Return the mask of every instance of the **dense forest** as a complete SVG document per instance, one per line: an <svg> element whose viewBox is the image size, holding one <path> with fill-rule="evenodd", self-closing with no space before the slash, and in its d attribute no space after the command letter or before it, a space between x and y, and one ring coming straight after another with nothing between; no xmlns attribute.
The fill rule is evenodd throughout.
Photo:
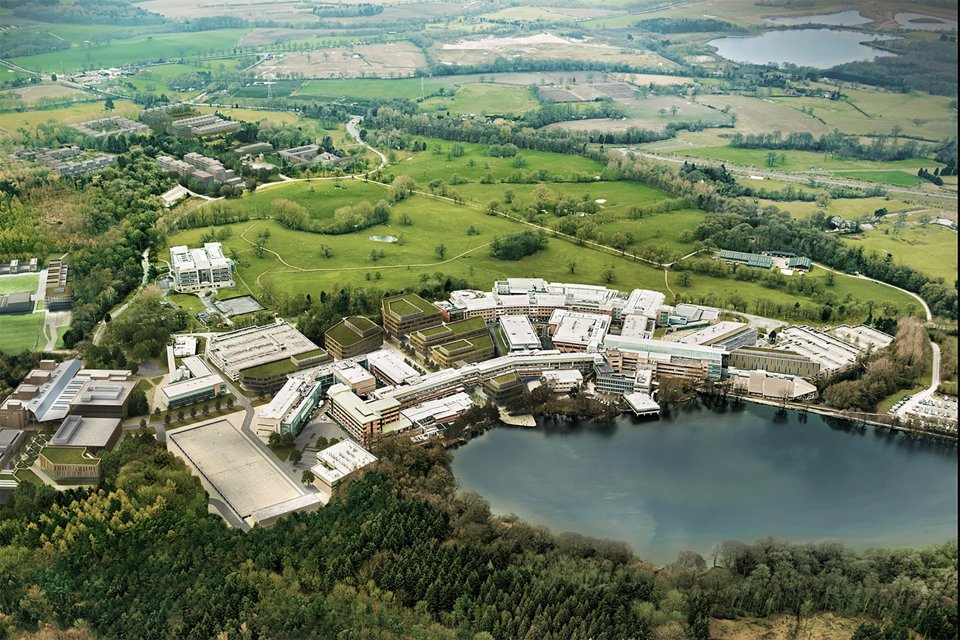
<svg viewBox="0 0 960 640"><path fill-rule="evenodd" d="M206 495L184 465L149 436L130 436L102 460L104 479L101 488L59 492L24 483L0 513L0 638L45 625L88 628L97 636L141 638L411 638L463 640L592 638L616 640L667 637L708 638L708 617L767 616L785 612L800 620L823 610L868 618L900 640L909 626L931 640L953 638L956 632L957 542L923 550L854 552L836 544L793 545L767 539L751 544L729 541L717 545L709 560L689 551L659 571L635 558L625 544L569 534L555 535L512 518L492 517L487 504L475 494L456 494L447 452L439 448L415 448L400 441L384 441L374 450L381 460L373 471L337 489L333 502L316 513L288 516L273 527L240 534L206 511ZM873 632L873 623L857 633Z"/></svg>
<svg viewBox="0 0 960 640"><path fill-rule="evenodd" d="M871 46L878 47L897 55L877 57L872 60L851 62L836 66L824 72L825 76L835 80L859 82L899 91L925 91L936 95L957 96L957 78L958 52L956 36L944 35L937 39L919 38L906 38L886 40Z"/></svg>
<svg viewBox="0 0 960 640"><path fill-rule="evenodd" d="M158 14L143 9L123 0L25 0L0 0L0 6L11 8L17 17L55 23L99 24L124 25L140 25L159 24L164 22L164 18Z"/></svg>

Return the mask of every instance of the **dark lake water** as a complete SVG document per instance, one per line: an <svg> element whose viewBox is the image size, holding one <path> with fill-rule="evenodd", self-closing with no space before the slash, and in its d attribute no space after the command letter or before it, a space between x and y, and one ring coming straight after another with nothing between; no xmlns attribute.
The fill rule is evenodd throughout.
<svg viewBox="0 0 960 640"><path fill-rule="evenodd" d="M660 563L670 562L683 549L704 553L725 539L752 541L767 535L796 542L839 540L854 548L914 546L943 542L958 535L957 448L873 429L855 430L830 424L818 415L792 413L778 419L774 408L746 404L733 410L686 406L657 421L639 421L626 416L611 424L542 421L537 429L498 427L455 451L453 469L462 489L476 492L488 499L495 514L513 513L534 524L546 525L556 532L567 531L627 541L641 558Z"/></svg>
<svg viewBox="0 0 960 640"><path fill-rule="evenodd" d="M890 55L882 51L859 43L881 39L885 37L853 31L819 28L769 31L758 36L736 37L731 36L713 40L708 43L718 49L719 55L733 61L752 64L785 63L818 68L827 68L847 62L872 59L877 56Z"/></svg>

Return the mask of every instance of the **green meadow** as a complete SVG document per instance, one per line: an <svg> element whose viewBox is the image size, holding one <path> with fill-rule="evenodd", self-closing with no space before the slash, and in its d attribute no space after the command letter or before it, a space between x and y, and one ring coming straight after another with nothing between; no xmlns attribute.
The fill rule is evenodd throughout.
<svg viewBox="0 0 960 640"><path fill-rule="evenodd" d="M36 350L43 347L45 341L42 335L44 313L28 313L30 314L0 315L0 351L10 354L16 354L26 350Z"/></svg>
<svg viewBox="0 0 960 640"><path fill-rule="evenodd" d="M930 224L922 226L907 226L896 236L891 223L884 223L880 228L862 233L860 238L848 236L843 237L845 244L857 247L863 247L868 251L875 251L891 254L896 262L912 267L930 276L942 278L948 284L955 282L958 276L958 246L956 233L940 225Z"/></svg>

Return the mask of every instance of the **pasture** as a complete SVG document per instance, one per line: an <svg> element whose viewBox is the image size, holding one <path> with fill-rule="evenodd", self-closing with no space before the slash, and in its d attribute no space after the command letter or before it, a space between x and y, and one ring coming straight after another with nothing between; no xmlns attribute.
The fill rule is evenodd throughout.
<svg viewBox="0 0 960 640"><path fill-rule="evenodd" d="M915 187L924 181L914 173L910 173L900 170L875 170L871 171L833 171L839 177L859 180L867 182L873 182L905 187Z"/></svg>
<svg viewBox="0 0 960 640"><path fill-rule="evenodd" d="M785 133L796 132L809 132L817 136L828 133L834 129L816 118L810 116L788 106L769 99L746 96L726 95L704 95L698 97L698 102L718 110L729 109L730 113L737 115L736 131L746 134L768 133L779 130Z"/></svg>
<svg viewBox="0 0 960 640"><path fill-rule="evenodd" d="M17 354L23 351L40 349L45 343L45 339L42 334L43 330L44 313L28 313L30 314L0 315L0 351L10 354Z"/></svg>
<svg viewBox="0 0 960 640"><path fill-rule="evenodd" d="M426 67L426 59L420 48L408 41L399 41L390 43L335 47L314 51L284 53L263 62L254 69L262 79L277 79L293 76L305 78L353 78L376 77L383 78L412 76L418 70Z"/></svg>
<svg viewBox="0 0 960 640"><path fill-rule="evenodd" d="M932 224L920 225L907 225L899 235L895 235L892 222L886 222L875 230L863 232L859 237L845 236L843 239L846 244L856 247L862 247L867 251L875 251L891 254L895 262L904 264L933 277L943 278L946 283L951 284L958 279L958 246L956 233L939 225Z"/></svg>
<svg viewBox="0 0 960 640"><path fill-rule="evenodd" d="M746 149L727 146L716 146L684 150L679 150L677 155L705 158L739 165L790 171L804 171L820 169L828 171L843 172L882 173L886 172L903 173L912 170L914 174L922 166L932 170L940 164L927 160L917 159L883 162L846 158L824 153L792 150L775 151L776 158L772 168L767 162L770 151L766 149ZM850 177L863 179L859 175ZM880 181L889 176L882 176Z"/></svg>
<svg viewBox="0 0 960 640"><path fill-rule="evenodd" d="M42 73L75 71L79 70L128 65L137 63L160 62L211 54L232 52L239 38L247 32L242 29L222 29L209 31L142 35L122 40L109 41L101 44L76 45L68 50L15 58L10 61L18 65Z"/></svg>

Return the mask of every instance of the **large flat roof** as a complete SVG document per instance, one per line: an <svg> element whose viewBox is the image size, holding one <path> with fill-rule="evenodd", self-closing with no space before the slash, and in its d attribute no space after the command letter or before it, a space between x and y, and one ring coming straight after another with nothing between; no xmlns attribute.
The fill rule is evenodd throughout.
<svg viewBox="0 0 960 640"><path fill-rule="evenodd" d="M120 426L120 418L95 418L73 415L69 415L64 420L48 444L52 446L61 446L105 448Z"/></svg>
<svg viewBox="0 0 960 640"><path fill-rule="evenodd" d="M292 326L284 322L258 327L250 327L226 333L212 335L208 340L207 351L209 355L222 360L225 368L237 371L255 367L309 352L322 351L318 346Z"/></svg>
<svg viewBox="0 0 960 640"><path fill-rule="evenodd" d="M263 450L256 446L237 428L224 417L213 421L168 432L168 438L210 485L222 496L229 506L242 518L247 518L256 513L311 494L291 479L271 460ZM292 502L293 507L300 503Z"/></svg>
<svg viewBox="0 0 960 640"><path fill-rule="evenodd" d="M526 316L516 315L508 315L500 318L499 321L500 326L511 349L538 349L542 346L539 336L529 320Z"/></svg>
<svg viewBox="0 0 960 640"><path fill-rule="evenodd" d="M408 293L388 298L384 298L382 302L384 309L392 314L401 318L419 313L430 314L439 314L440 310L428 301L416 294Z"/></svg>

